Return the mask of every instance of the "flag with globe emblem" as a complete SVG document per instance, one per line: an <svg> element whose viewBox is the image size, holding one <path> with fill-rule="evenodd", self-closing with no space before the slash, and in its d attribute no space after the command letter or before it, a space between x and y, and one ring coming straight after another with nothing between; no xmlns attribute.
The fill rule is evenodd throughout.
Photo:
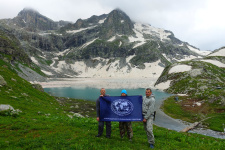
<svg viewBox="0 0 225 150"><path fill-rule="evenodd" d="M137 121L141 121L143 120L142 113L142 96L108 96L104 97L100 97L100 121L120 121L124 122Z"/></svg>

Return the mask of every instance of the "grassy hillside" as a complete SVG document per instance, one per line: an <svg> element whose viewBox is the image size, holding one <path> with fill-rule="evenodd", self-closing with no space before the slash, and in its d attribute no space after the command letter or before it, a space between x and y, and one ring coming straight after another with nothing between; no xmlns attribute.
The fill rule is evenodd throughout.
<svg viewBox="0 0 225 150"><path fill-rule="evenodd" d="M166 91L170 93L179 94L186 94L189 96L178 96L180 101L175 101L173 96L164 102L163 110L169 115L175 118L185 120L190 122L194 122L203 120L202 125L211 129L214 130L223 132L225 127L224 123L225 121L225 85L224 87L225 79L225 69L209 63L196 60L192 60L194 61L189 61L177 63L166 67L160 78L158 79L157 83L164 82L171 79L170 86ZM190 71L181 72L169 73L170 69L179 65L187 65L192 67ZM225 57L209 57L206 59L216 60L224 63Z"/></svg>
<svg viewBox="0 0 225 150"><path fill-rule="evenodd" d="M83 110L83 107L87 106L86 111L89 116L93 116L95 102L86 103L84 100L66 100L62 98L60 102L59 102L53 97L36 89L28 82L17 76L11 68L0 59L0 75L4 78L7 83L6 85L0 86L0 104L8 104L17 109L23 111L17 115L13 115L8 111L0 113L0 149L44 149L50 149L54 150L59 149L126 149L149 149L146 134L143 128L143 124L140 122L133 123L134 137L133 141L129 142L126 138L121 140L119 134L118 122L112 122L112 136L110 140L104 137L96 138L97 130L97 121L93 118L81 118L75 117L71 118L67 116L68 112L72 111L76 112L76 107L70 107L75 105L79 105L79 109L78 112ZM158 149L221 149L225 147L225 140L217 139L210 137L195 134L185 133L181 133L154 126L154 132L156 140L155 146Z"/></svg>
<svg viewBox="0 0 225 150"><path fill-rule="evenodd" d="M164 101L164 103L161 108L162 108L165 113L173 118L178 119L180 119L189 122L200 122L199 128L200 127L209 128L209 129L221 132L224 132L225 126L224 121L225 123L225 115L224 110L225 110L223 106L220 107L216 106L213 107L212 105L206 102L205 102L199 106L195 103L199 101L198 100L185 96L179 96L179 100L177 101L173 100L175 96L173 96Z"/></svg>

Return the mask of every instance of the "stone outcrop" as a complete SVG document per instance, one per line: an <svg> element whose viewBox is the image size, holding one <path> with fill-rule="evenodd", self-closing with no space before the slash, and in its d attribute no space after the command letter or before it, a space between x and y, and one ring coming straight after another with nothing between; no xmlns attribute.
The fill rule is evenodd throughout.
<svg viewBox="0 0 225 150"><path fill-rule="evenodd" d="M0 86L2 86L7 85L7 83L1 75L0 76Z"/></svg>
<svg viewBox="0 0 225 150"><path fill-rule="evenodd" d="M40 84L32 84L32 87L42 92L44 92L44 90Z"/></svg>
<svg viewBox="0 0 225 150"><path fill-rule="evenodd" d="M17 115L22 112L21 110L17 109L16 110L10 105L4 104L0 104L0 112L4 112L8 111L8 114L5 115Z"/></svg>

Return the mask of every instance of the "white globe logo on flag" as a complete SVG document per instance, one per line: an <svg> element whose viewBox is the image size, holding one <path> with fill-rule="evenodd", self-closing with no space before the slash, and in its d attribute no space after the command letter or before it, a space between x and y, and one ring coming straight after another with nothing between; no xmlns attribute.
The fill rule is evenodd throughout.
<svg viewBox="0 0 225 150"><path fill-rule="evenodd" d="M120 116L126 116L132 113L134 107L133 106L133 105L129 100L125 99L118 99L114 101L111 103L111 110L116 114Z"/></svg>

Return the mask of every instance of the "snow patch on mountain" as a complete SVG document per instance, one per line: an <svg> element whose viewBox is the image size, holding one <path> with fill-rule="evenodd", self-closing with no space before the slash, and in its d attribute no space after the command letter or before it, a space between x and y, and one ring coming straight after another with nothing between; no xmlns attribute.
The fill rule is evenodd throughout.
<svg viewBox="0 0 225 150"><path fill-rule="evenodd" d="M200 60L202 61L210 63L219 67L225 68L225 64L220 62L221 61L206 59L208 60Z"/></svg>
<svg viewBox="0 0 225 150"><path fill-rule="evenodd" d="M170 86L170 84L172 80L168 80L165 82L163 82L156 85L155 88L162 90L168 89Z"/></svg>
<svg viewBox="0 0 225 150"><path fill-rule="evenodd" d="M169 32L167 32L163 29L150 26L152 25L146 24L136 23L136 29L144 34L146 34L153 35L159 37L161 41L166 40L171 40L167 37L172 34Z"/></svg>
<svg viewBox="0 0 225 150"><path fill-rule="evenodd" d="M175 73L183 72L188 71L190 71L192 67L188 65L177 65L173 67L169 70L168 74Z"/></svg>
<svg viewBox="0 0 225 150"><path fill-rule="evenodd" d="M81 48L85 48L86 47L92 43L99 38L96 38L82 45Z"/></svg>
<svg viewBox="0 0 225 150"><path fill-rule="evenodd" d="M211 54L209 53L212 51L200 51L200 50L193 47L189 45L186 46L192 51L198 54L206 56L205 55Z"/></svg>
<svg viewBox="0 0 225 150"><path fill-rule="evenodd" d="M135 23L134 26L133 32L134 31L136 35L136 37L130 36L129 39L130 42L138 42L138 44L137 44L132 48L135 48L144 44L145 42L146 44L146 39L144 38L144 34L145 34L157 37L158 38L162 41L165 40L169 40L171 39L167 37L170 35L171 35L171 33L159 28L152 27L152 26L147 24Z"/></svg>
<svg viewBox="0 0 225 150"><path fill-rule="evenodd" d="M122 45L122 42L120 40L119 47Z"/></svg>
<svg viewBox="0 0 225 150"><path fill-rule="evenodd" d="M71 49L67 49L63 51L58 53L55 53L56 56L62 56L67 54L70 50Z"/></svg>
<svg viewBox="0 0 225 150"><path fill-rule="evenodd" d="M162 54L168 61L173 62L171 61L176 61L180 62L183 61L187 61L198 58L203 58L201 57L197 57L192 55L188 56L189 55L182 55L185 57L182 59L177 59L173 57L172 58L168 58L166 54ZM177 55L178 55L178 54L177 53Z"/></svg>
<svg viewBox="0 0 225 150"><path fill-rule="evenodd" d="M98 23L100 24L105 23L103 22L107 19L105 18L101 20L100 19Z"/></svg>
<svg viewBox="0 0 225 150"><path fill-rule="evenodd" d="M134 56L135 55L126 58L126 63L122 68L120 65L120 60L117 60L109 64L105 65L102 65L110 61L108 60L110 59L96 58L93 59L98 60L104 63L99 63L99 64L93 67L88 67L84 61L76 61L75 63L69 64L68 64L64 61L58 61L57 67L53 67L51 64L51 66L53 70L59 73L63 73L65 69L66 70L70 70L75 72L79 74L77 75L74 74L74 77L123 77L128 77L132 78L132 77L136 78L145 77L149 77L158 78L164 69L164 67L160 66L161 61L159 60L153 63L144 63L145 67L145 69L140 69L136 67L132 68L130 63L129 62Z"/></svg>
<svg viewBox="0 0 225 150"><path fill-rule="evenodd" d="M59 73L63 73L63 69L71 69L69 67L71 66L67 65L68 64L64 61L58 61L58 63L57 67L53 67L54 71L58 72Z"/></svg>
<svg viewBox="0 0 225 150"><path fill-rule="evenodd" d="M36 59L35 57L30 57L33 63L34 63L38 65L39 63Z"/></svg>
<svg viewBox="0 0 225 150"><path fill-rule="evenodd" d="M142 32L140 30L140 24L136 23L135 22L133 31L135 32L136 36L136 37L131 36L129 37L128 37L130 42L140 42L133 47L134 48L135 48L139 46L144 44L145 43L145 39Z"/></svg>
<svg viewBox="0 0 225 150"><path fill-rule="evenodd" d="M192 55L188 56L189 55L184 55L185 58L183 59L174 59L176 58L172 59L175 60L179 62L183 61L187 61L198 58L203 58L199 56L197 57Z"/></svg>
<svg viewBox="0 0 225 150"><path fill-rule="evenodd" d="M98 26L90 26L92 27L82 28L81 28L77 30L71 30L65 31L68 33L74 34L85 30L92 29Z"/></svg>
<svg viewBox="0 0 225 150"><path fill-rule="evenodd" d="M51 65L50 65L52 68L55 63L59 58L57 57L55 57L51 60L53 61Z"/></svg>
<svg viewBox="0 0 225 150"><path fill-rule="evenodd" d="M116 38L116 36L111 37L108 41L111 42L115 40Z"/></svg>
<svg viewBox="0 0 225 150"><path fill-rule="evenodd" d="M47 75L51 75L49 76L53 75L51 72L43 70L40 70Z"/></svg>
<svg viewBox="0 0 225 150"><path fill-rule="evenodd" d="M214 53L207 55L210 56L225 56L225 48L221 49L218 51Z"/></svg>

